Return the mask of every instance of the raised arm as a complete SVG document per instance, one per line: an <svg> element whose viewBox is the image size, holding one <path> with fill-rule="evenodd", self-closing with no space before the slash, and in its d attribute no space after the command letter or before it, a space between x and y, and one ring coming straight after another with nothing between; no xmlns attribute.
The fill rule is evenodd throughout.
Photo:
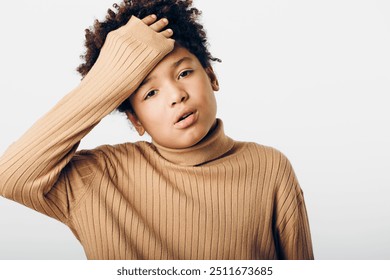
<svg viewBox="0 0 390 280"><path fill-rule="evenodd" d="M80 160L74 155L79 142L102 118L111 112L130 96L146 76L163 57L173 49L174 41L168 38L173 34L171 30L164 30L167 23L150 16L141 20L133 16L127 24L109 33L104 44L97 61L79 85L62 99L45 115L34 124L18 141L11 145L0 159L0 195L23 204L38 211L65 222L69 212L70 202L74 199L74 195L67 184L66 173L71 171L73 167L77 167ZM57 193L51 196L54 185Z"/></svg>

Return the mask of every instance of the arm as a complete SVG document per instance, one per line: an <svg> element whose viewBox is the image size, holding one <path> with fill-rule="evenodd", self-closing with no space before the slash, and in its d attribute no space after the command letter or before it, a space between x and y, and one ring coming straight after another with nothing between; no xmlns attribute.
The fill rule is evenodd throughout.
<svg viewBox="0 0 390 280"><path fill-rule="evenodd" d="M314 259L311 237L308 219L303 194L291 165L287 158L283 155L279 153L279 157L277 181L277 188L275 197L274 218L275 222L274 229L274 234L276 243L276 247L279 259Z"/></svg>
<svg viewBox="0 0 390 280"><path fill-rule="evenodd" d="M77 176L80 170L70 173L80 165L81 159L89 156L90 160L94 161L94 155L86 155L74 157L79 141L104 117L120 105L124 100L130 96L146 76L161 59L173 49L173 40L168 38L166 31L158 32L165 26L159 21L153 24L155 20L149 17L142 20L132 17L128 23L115 31L110 32L95 64L79 85L67 95L51 110L34 124L18 141L11 145L0 159L0 195L18 202L45 214L65 222L69 213L70 201L76 199L69 189L69 177L80 177L73 180L82 184L86 176ZM92 171L84 168L83 172L90 176ZM51 194L55 188L56 195Z"/></svg>

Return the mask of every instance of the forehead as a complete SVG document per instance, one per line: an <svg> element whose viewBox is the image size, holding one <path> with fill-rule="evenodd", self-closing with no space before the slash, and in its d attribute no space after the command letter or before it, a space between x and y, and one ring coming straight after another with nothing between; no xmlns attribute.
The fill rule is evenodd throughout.
<svg viewBox="0 0 390 280"><path fill-rule="evenodd" d="M201 64L198 60L196 56L195 56L185 48L179 46L175 46L175 47L172 52L171 52L162 59L155 67L150 73L149 75L151 75L155 72L162 70L166 71L165 67L166 68L172 68L182 61L187 61Z"/></svg>
<svg viewBox="0 0 390 280"><path fill-rule="evenodd" d="M203 67L199 61L196 56L195 56L185 48L175 45L175 48L160 61L145 78L140 85L136 91L136 92L141 88L150 82L157 80L165 75L168 75L177 68L181 65L186 65L191 64L192 67Z"/></svg>

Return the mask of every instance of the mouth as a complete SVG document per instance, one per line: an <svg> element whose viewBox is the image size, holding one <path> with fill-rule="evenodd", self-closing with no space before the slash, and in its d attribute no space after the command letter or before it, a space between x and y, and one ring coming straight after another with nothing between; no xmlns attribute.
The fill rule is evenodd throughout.
<svg viewBox="0 0 390 280"><path fill-rule="evenodd" d="M174 124L175 128L182 129L187 128L193 125L197 121L198 117L197 111L192 109L190 110L187 109L186 111L183 111L177 116L176 121Z"/></svg>
<svg viewBox="0 0 390 280"><path fill-rule="evenodd" d="M194 114L194 112L188 112L190 113L186 113L179 118L176 122L177 123L178 123L184 120L190 116Z"/></svg>
<svg viewBox="0 0 390 280"><path fill-rule="evenodd" d="M182 113L176 120L175 124L176 124L183 121L189 117L190 116L194 114L194 112L193 111L187 112L189 111Z"/></svg>

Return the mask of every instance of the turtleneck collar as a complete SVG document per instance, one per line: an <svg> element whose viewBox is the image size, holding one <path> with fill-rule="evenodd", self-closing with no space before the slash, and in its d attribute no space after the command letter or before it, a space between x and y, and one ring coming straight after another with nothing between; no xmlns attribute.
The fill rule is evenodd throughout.
<svg viewBox="0 0 390 280"><path fill-rule="evenodd" d="M175 164L186 166L194 166L202 164L211 161L220 157L233 148L234 142L231 138L227 137L224 132L222 120L217 119L217 123L215 128L208 135L195 145L188 148L181 149L177 149L167 148L160 145L154 142L153 143L157 150L160 155L169 161Z"/></svg>

